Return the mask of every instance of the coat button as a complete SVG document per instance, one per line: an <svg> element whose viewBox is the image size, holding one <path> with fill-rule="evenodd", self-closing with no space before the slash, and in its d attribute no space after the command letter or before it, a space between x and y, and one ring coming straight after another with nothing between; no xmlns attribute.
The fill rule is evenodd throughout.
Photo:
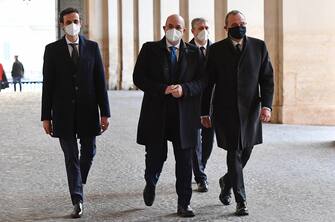
<svg viewBox="0 0 335 222"><path fill-rule="evenodd" d="M75 102L74 98L73 100L72 98L71 103L74 104Z"/></svg>
<svg viewBox="0 0 335 222"><path fill-rule="evenodd" d="M75 90L78 91L79 87L77 86L75 86Z"/></svg>

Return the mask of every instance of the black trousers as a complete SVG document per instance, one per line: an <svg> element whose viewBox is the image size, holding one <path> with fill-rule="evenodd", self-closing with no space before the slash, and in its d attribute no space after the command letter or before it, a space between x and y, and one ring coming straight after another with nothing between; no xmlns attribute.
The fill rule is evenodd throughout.
<svg viewBox="0 0 335 222"><path fill-rule="evenodd" d="M81 147L80 148L80 158L79 156L79 152L78 148L77 139L74 137L69 139L60 138L60 144L62 149L64 153L66 170L67 174L68 184L71 197L72 203L75 204L79 202L83 202L83 184L86 184L88 174L92 164L94 157L96 153L96 137L87 138L83 138L79 139Z"/></svg>
<svg viewBox="0 0 335 222"><path fill-rule="evenodd" d="M235 149L231 149L227 151L227 161L228 171L223 177L224 182L225 184L225 188L228 192L232 187L234 194L236 203L246 201L246 194L244 185L243 170L243 169L246 165L250 157L252 152L253 146L249 147L242 148L241 144Z"/></svg>
<svg viewBox="0 0 335 222"><path fill-rule="evenodd" d="M193 168L194 178L197 183L199 183L203 181L207 181L207 176L204 171L205 171L206 165L209 158L211 154L213 147L214 133L214 129L212 128L207 128L203 127L201 128L201 132L199 135L199 139L196 147L193 153L192 164Z"/></svg>
<svg viewBox="0 0 335 222"><path fill-rule="evenodd" d="M178 204L182 206L186 206L190 204L192 193L192 188L191 184L192 176L192 153L194 148L182 149L178 142L173 142L173 147L176 164L175 167L176 185L176 190L178 197ZM155 187L159 179L159 177L162 171L163 165L167 158L167 140L160 145L154 145L146 146L145 165L146 165L145 174L144 176L147 184L149 186Z"/></svg>

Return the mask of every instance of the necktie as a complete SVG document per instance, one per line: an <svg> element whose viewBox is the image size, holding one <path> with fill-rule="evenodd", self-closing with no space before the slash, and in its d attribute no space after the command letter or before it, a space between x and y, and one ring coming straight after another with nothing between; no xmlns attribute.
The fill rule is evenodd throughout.
<svg viewBox="0 0 335 222"><path fill-rule="evenodd" d="M172 46L170 48L169 46L170 52L170 59L172 67L175 67L177 62L176 47Z"/></svg>
<svg viewBox="0 0 335 222"><path fill-rule="evenodd" d="M235 48L236 46L236 50L239 54L240 53L242 52L241 45L240 44L236 44Z"/></svg>
<svg viewBox="0 0 335 222"><path fill-rule="evenodd" d="M71 57L75 65L76 63L77 65L79 58L79 54L76 46L79 44L74 43L70 43L72 44L68 44L72 47L73 51L72 49L72 53Z"/></svg>
<svg viewBox="0 0 335 222"><path fill-rule="evenodd" d="M176 68L177 62L176 47L172 46L169 47L170 51L170 60L171 68L170 66L171 70L170 71L172 80L175 81L176 79Z"/></svg>
<svg viewBox="0 0 335 222"><path fill-rule="evenodd" d="M206 56L206 51L205 47L201 46L200 49L203 57L205 58Z"/></svg>

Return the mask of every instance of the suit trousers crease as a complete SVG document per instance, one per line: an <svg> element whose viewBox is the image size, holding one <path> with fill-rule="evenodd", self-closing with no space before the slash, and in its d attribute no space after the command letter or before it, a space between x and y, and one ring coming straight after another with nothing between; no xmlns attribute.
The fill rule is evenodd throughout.
<svg viewBox="0 0 335 222"><path fill-rule="evenodd" d="M193 148L189 148L185 149L181 148L180 143L176 142L172 142L173 146L174 153L175 159L175 170L176 182L175 186L178 197L178 204L182 206L186 206L190 204L192 193L192 188L191 184L192 176L192 156ZM146 165L145 173L144 177L148 186L155 187L159 179L164 163L167 158L167 149L168 151L167 140L160 145L146 145L145 163Z"/></svg>
<svg viewBox="0 0 335 222"><path fill-rule="evenodd" d="M59 138L60 144L64 154L66 171L67 173L68 184L72 202L74 204L78 203L83 201L83 184L86 184L88 174L92 164L94 157L96 153L96 142L95 137L85 138L80 138L79 141L81 146L80 149L80 157L79 154L77 140L74 136L73 138Z"/></svg>
<svg viewBox="0 0 335 222"><path fill-rule="evenodd" d="M206 165L211 153L213 148L214 134L214 129L212 128L208 128L202 127L200 131L198 140L197 145L193 153L192 160L192 164L194 176L196 183L199 183L203 181L207 181L207 176L204 171L205 171Z"/></svg>
<svg viewBox="0 0 335 222"><path fill-rule="evenodd" d="M246 194L244 185L243 170L243 169L246 165L250 157L252 152L253 146L242 148L241 144L235 149L231 149L227 151L227 162L228 172L223 176L225 184L225 190L227 191L231 189L232 188L234 193L235 199L237 203L246 201Z"/></svg>

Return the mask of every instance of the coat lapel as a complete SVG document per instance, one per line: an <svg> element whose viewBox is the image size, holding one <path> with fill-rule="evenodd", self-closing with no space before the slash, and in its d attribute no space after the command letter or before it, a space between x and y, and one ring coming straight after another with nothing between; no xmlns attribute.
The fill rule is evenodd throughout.
<svg viewBox="0 0 335 222"><path fill-rule="evenodd" d="M83 67L83 63L85 63L85 59L86 51L85 53L86 47L86 39L82 36L80 34L79 39L79 60L78 65L79 67Z"/></svg>
<svg viewBox="0 0 335 222"><path fill-rule="evenodd" d="M160 61L163 73L164 80L167 82L171 81L170 80L169 68L168 61L168 51L166 47L166 41L165 37L159 41L159 45L157 55L158 58L161 58ZM166 56L161 56L164 55Z"/></svg>
<svg viewBox="0 0 335 222"><path fill-rule="evenodd" d="M247 51L249 47L248 46L248 38L249 37L245 36L243 42L243 46L242 53L240 58L240 62L243 60L246 54L246 50Z"/></svg>
<svg viewBox="0 0 335 222"><path fill-rule="evenodd" d="M73 66L73 64L69 51L67 43L65 39L65 35L62 39L61 44L61 53L64 58L66 62L67 63L72 64Z"/></svg>
<svg viewBox="0 0 335 222"><path fill-rule="evenodd" d="M180 47L179 58L178 63L179 67L179 71L180 77L179 75L179 80L182 80L184 75L185 75L185 73L187 69L187 58L186 54L188 53L187 48L185 43L181 40Z"/></svg>

